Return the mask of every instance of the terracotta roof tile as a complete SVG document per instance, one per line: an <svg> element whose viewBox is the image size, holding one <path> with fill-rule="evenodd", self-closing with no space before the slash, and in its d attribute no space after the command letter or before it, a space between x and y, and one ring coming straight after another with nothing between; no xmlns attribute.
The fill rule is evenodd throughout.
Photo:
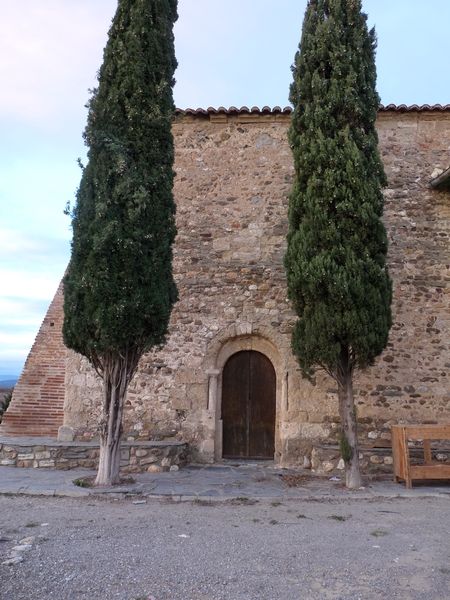
<svg viewBox="0 0 450 600"><path fill-rule="evenodd" d="M439 104L430 105L428 104L420 105L414 104L409 106L404 104L398 105L390 104L385 106L380 104L380 111L385 112L391 111L398 112L428 112L426 111L441 112L450 111L450 104L443 105Z"/></svg>
<svg viewBox="0 0 450 600"><path fill-rule="evenodd" d="M199 108L195 109L191 108L183 109L176 108L176 114L181 115L202 116L223 114L228 115L259 114L263 115L272 114L279 114L288 115L292 113L292 107L288 106L282 108L279 106L272 107L264 106L260 108L256 106L249 108L245 106L238 108L234 106L227 108L221 106L217 108L209 107L207 109ZM390 104L386 105L380 105L379 112L426 112L430 111L435 112L445 112L450 111L450 104L443 105L439 104L429 105L428 104L420 105L415 104L411 105L399 104L401 105Z"/></svg>
<svg viewBox="0 0 450 600"><path fill-rule="evenodd" d="M258 114L291 114L292 108L288 106L281 108L279 105L272 108L268 106L264 106L261 108L254 106L250 108L245 106L238 108L234 106L227 108L221 106L217 108L209 107L206 110L201 108L193 109L192 108L182 109L176 108L176 115L187 115L198 116L222 114L229 115Z"/></svg>

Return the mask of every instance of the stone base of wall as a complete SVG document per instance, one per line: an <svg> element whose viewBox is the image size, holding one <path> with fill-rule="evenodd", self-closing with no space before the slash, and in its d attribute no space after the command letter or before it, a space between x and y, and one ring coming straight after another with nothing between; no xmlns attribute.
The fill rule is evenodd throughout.
<svg viewBox="0 0 450 600"><path fill-rule="evenodd" d="M99 444L95 442L62 442L45 438L10 438L0 437L0 466L35 468L50 468L64 470L79 468L97 469L99 454ZM123 441L121 445L121 471L125 473L152 472L168 471L185 465L188 457L188 445L181 442L172 441L160 442L156 441L128 442Z"/></svg>
<svg viewBox="0 0 450 600"><path fill-rule="evenodd" d="M318 475L338 475L343 473L345 468L344 462L340 454L340 448L336 445L317 445L313 447L311 454L310 467L312 472ZM360 464L362 472L366 475L375 474L393 474L393 466L392 451L390 447L385 448L360 448Z"/></svg>
<svg viewBox="0 0 450 600"><path fill-rule="evenodd" d="M345 468L344 463L340 455L340 451L338 445L315 445L312 450L310 464L311 471L318 475L338 475L343 473ZM393 465L392 450L390 446L388 447L360 447L360 464L363 475L380 475L384 474L389 475L393 475ZM441 463L450 462L450 448L441 444L433 450L433 458ZM411 464L419 464L423 462L423 450L419 445L411 443L409 449L411 460Z"/></svg>
<svg viewBox="0 0 450 600"><path fill-rule="evenodd" d="M94 441L80 441L63 442L45 438L12 438L0 437L0 466L35 468L49 468L63 470L81 468L96 469L98 465L99 451L99 443ZM176 441L123 441L121 447L121 472L126 473L157 472L175 470L187 464L189 456L188 444ZM321 476L341 476L344 471L344 464L340 454L339 446L335 444L313 444L310 457L297 466L310 468L312 473ZM360 463L363 474L367 476L393 475L393 463L391 446L385 447L360 447ZM450 462L450 449L448 445L436 444L433 450L434 459L443 463ZM419 464L423 459L423 450L420 445L410 443L410 453L412 464Z"/></svg>

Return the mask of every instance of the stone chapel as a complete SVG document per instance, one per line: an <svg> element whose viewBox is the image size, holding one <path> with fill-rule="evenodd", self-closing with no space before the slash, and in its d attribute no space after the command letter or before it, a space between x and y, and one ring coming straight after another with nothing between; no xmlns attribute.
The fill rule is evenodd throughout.
<svg viewBox="0 0 450 600"><path fill-rule="evenodd" d="M176 150L175 189L178 234L174 248L174 271L180 296L172 314L170 332L165 347L144 356L128 392L123 433L126 440L181 440L189 444L190 461L213 462L228 458L271 459L282 466L307 464L321 449L335 445L339 422L336 384L320 372L312 383L303 379L289 345L295 316L287 299L283 259L286 241L288 196L293 176L293 164L287 137L291 108L233 108L178 110L173 126ZM389 183L385 191L385 219L389 240L389 265L394 287L393 325L388 346L373 367L358 375L354 385L362 448L388 448L391 423L450 421L450 106L390 106L380 107L377 124L381 153ZM63 292L60 286L42 324L0 428L0 435L57 437L60 426L70 427L75 440L95 439L100 407L100 382L86 360L64 347L61 331L63 316Z"/></svg>

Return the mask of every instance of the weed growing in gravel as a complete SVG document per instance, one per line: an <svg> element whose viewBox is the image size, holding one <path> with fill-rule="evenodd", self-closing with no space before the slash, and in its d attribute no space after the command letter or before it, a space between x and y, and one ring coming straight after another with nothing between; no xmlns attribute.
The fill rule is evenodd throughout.
<svg viewBox="0 0 450 600"><path fill-rule="evenodd" d="M258 500L252 498L244 497L235 497L237 498L233 498L226 502L232 505L253 505L259 502L258 501Z"/></svg>
<svg viewBox="0 0 450 600"><path fill-rule="evenodd" d="M73 480L73 484L79 487L86 488L91 488L92 486L92 482L85 478L79 478Z"/></svg>
<svg viewBox="0 0 450 600"><path fill-rule="evenodd" d="M199 498L194 498L196 499L192 500L192 505L197 506L214 506L214 503L210 500L203 499Z"/></svg>
<svg viewBox="0 0 450 600"><path fill-rule="evenodd" d="M389 532L386 531L381 529L378 529L371 532L370 533L371 536L376 537L382 537L388 535Z"/></svg>

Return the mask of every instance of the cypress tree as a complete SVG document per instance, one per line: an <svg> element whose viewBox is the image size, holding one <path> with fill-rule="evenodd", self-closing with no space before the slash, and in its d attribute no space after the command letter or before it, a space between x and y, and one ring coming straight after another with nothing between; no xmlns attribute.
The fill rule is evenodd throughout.
<svg viewBox="0 0 450 600"><path fill-rule="evenodd" d="M379 102L376 86L375 50L376 39L374 30L368 31L366 15L361 12L361 0L308 0L300 45L295 58L290 96L294 109L289 135L295 166L294 184L290 194L288 246L285 258L289 297L298 316L292 338L292 347L305 377L310 377L316 369L322 369L337 381L341 430L341 451L346 467L346 485L353 488L361 486L358 455L357 422L353 392L353 377L355 370L369 367L386 346L391 322L391 283L386 265L387 237L382 221L383 205L382 189L386 181L377 147L378 141L375 124Z"/></svg>
<svg viewBox="0 0 450 600"><path fill-rule="evenodd" d="M164 342L172 307L178 296L172 274L172 245L175 235L175 206L172 193L174 152L171 125L174 113L173 90L175 65L173 25L177 17L177 0L120 0L111 26L96 89L91 96L84 138L88 149L88 161L83 170L72 219L73 235L71 260L64 280L65 316L63 331L66 345L87 358L103 380L103 407L100 428L100 460L96 484L118 483L123 409L127 388L143 353Z"/></svg>

